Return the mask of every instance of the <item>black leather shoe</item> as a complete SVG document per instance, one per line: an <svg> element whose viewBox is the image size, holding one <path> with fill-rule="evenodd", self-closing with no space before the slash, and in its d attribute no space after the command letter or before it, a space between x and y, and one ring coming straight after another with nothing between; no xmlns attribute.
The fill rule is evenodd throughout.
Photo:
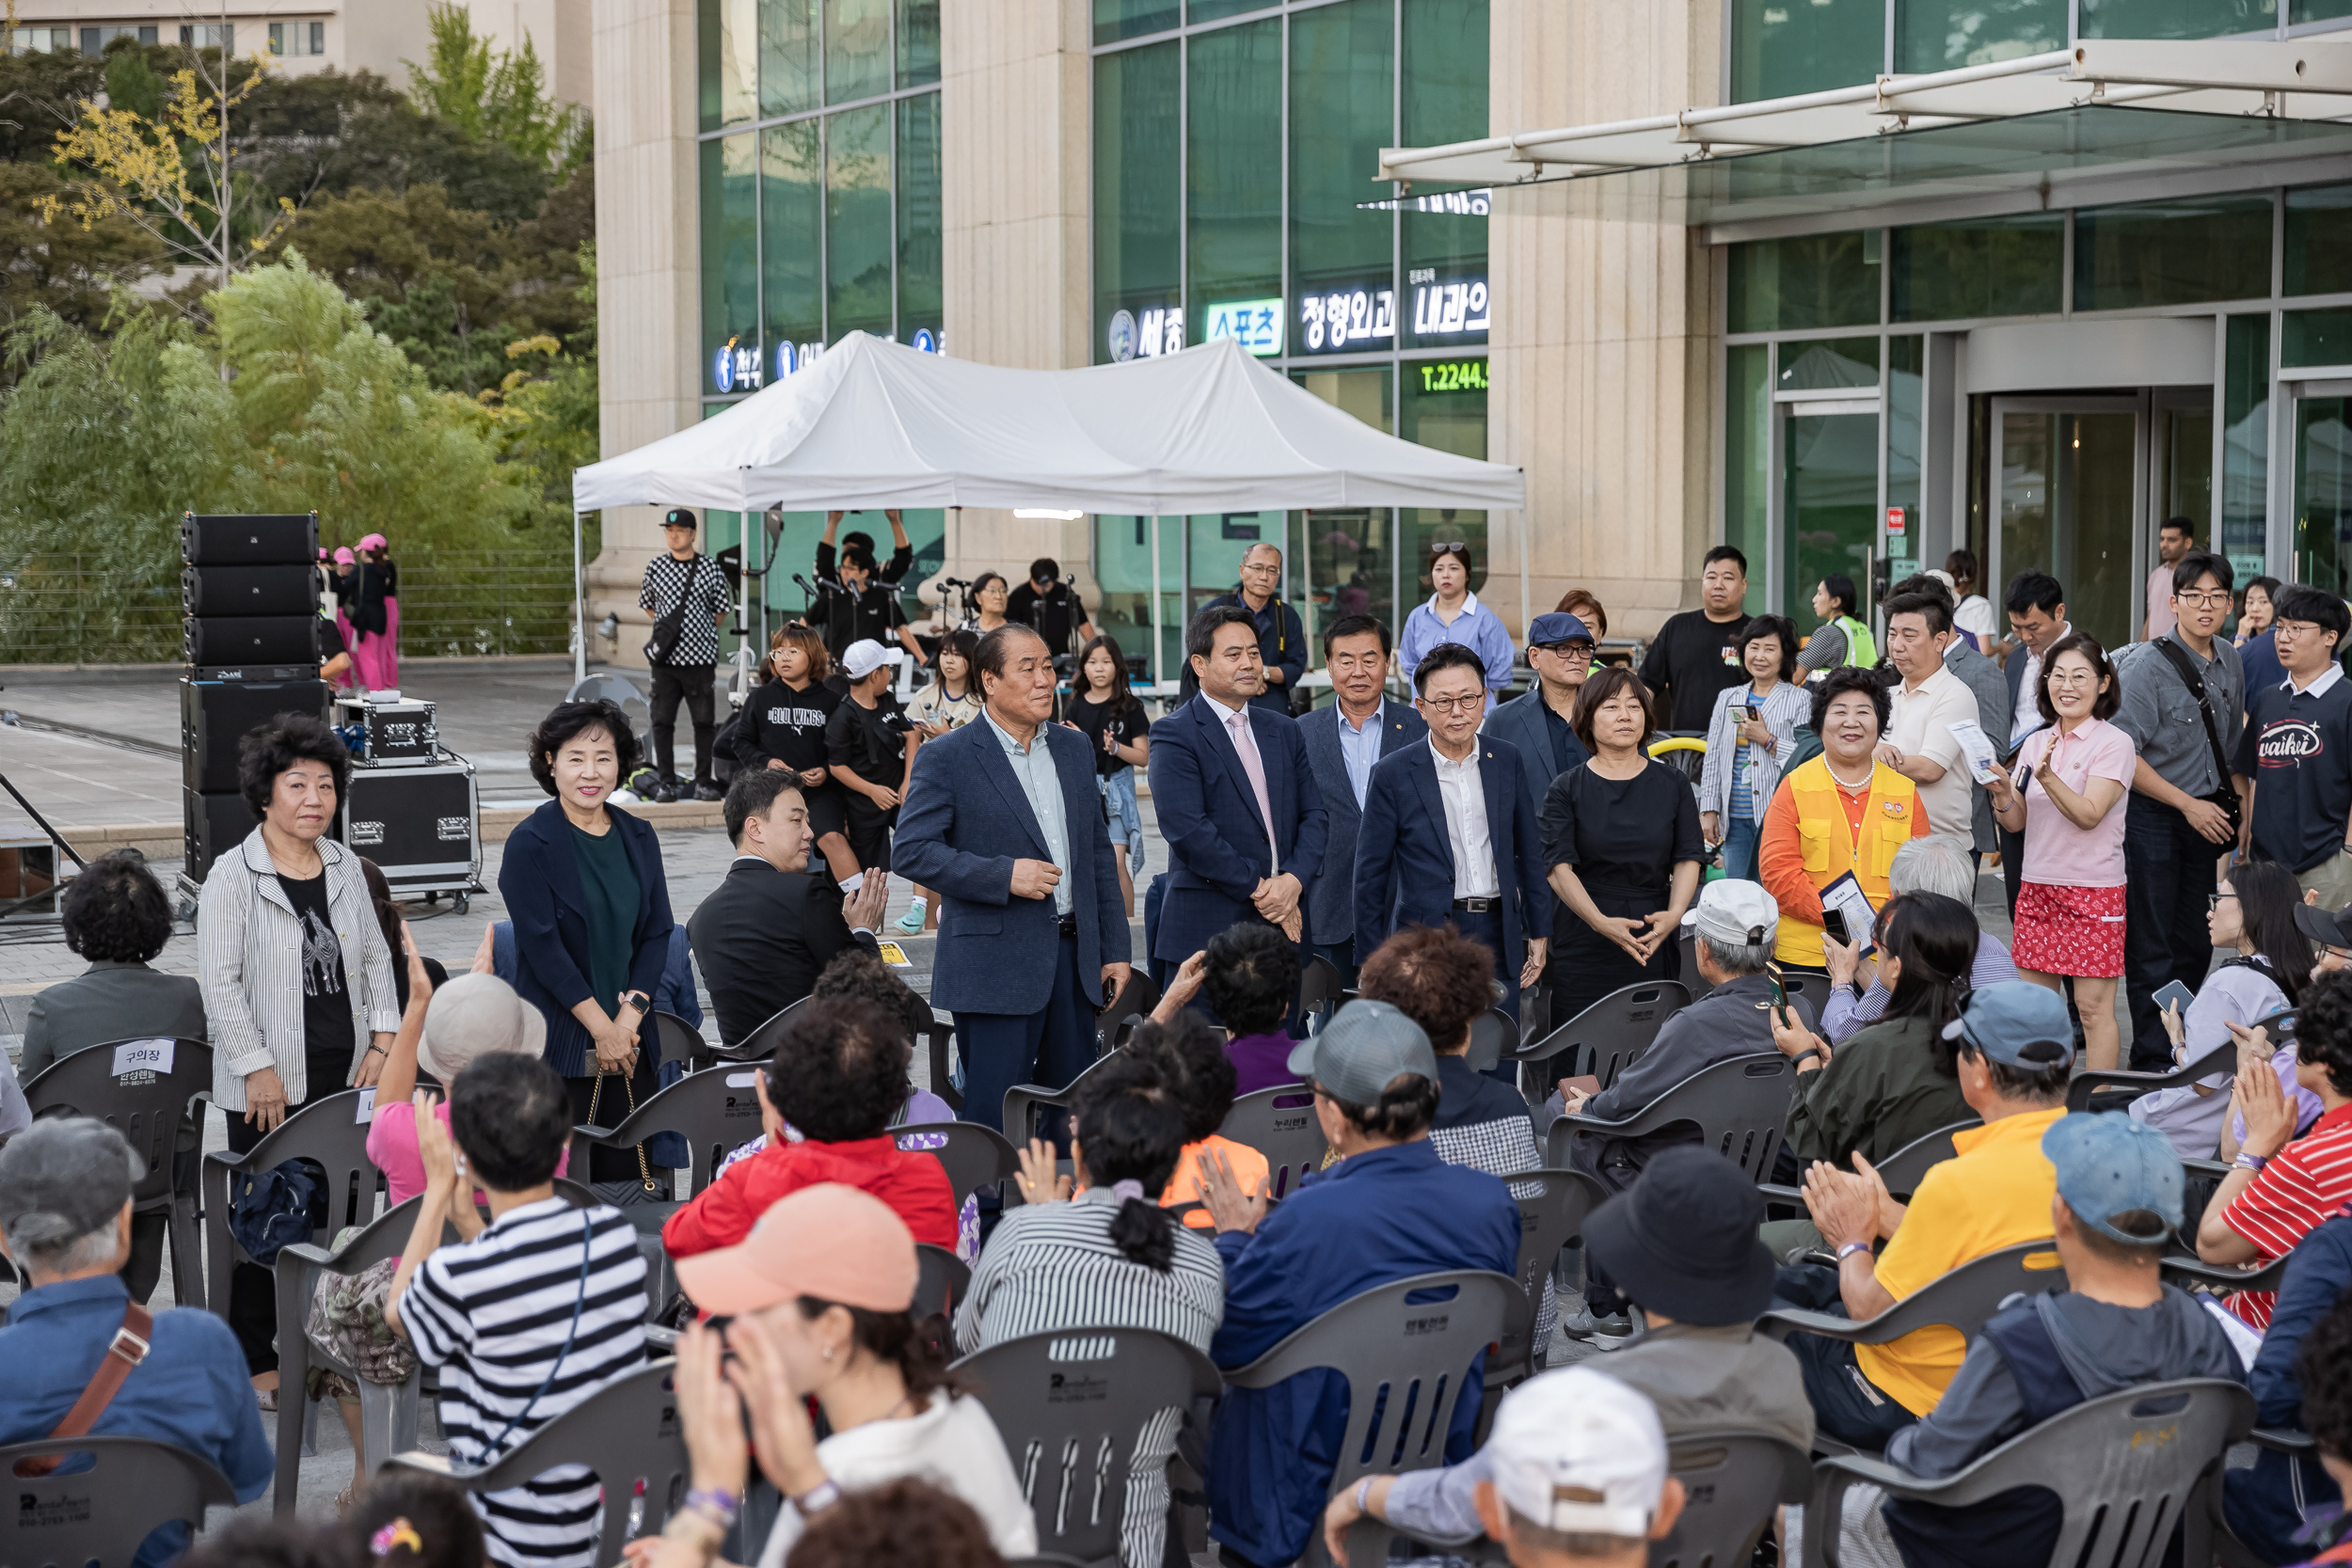
<svg viewBox="0 0 2352 1568"><path fill-rule="evenodd" d="M654 790L652 800L659 803L675 803L678 799L678 791L675 785L664 779Z"/></svg>
<svg viewBox="0 0 2352 1568"><path fill-rule="evenodd" d="M714 782L699 782L693 786L692 797L696 801L712 802L724 800L725 791Z"/></svg>

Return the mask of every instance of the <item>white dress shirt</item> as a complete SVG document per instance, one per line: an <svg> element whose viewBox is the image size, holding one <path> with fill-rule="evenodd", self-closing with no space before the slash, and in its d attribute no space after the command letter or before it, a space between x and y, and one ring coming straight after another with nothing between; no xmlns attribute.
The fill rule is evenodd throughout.
<svg viewBox="0 0 2352 1568"><path fill-rule="evenodd" d="M1967 836L1973 824L1972 774L1949 726L1956 721L1977 722L1979 710L1973 689L1942 665L1915 689L1898 685L1890 691L1891 714L1886 738L1907 757L1923 756L1943 766L1944 775L1934 782L1914 784L1933 832Z"/></svg>
<svg viewBox="0 0 2352 1568"><path fill-rule="evenodd" d="M2010 744L2012 750L2028 735L2048 723L2042 716L2038 701L2042 657L2020 644L2019 650L2026 660L2017 689ZM2051 644L2072 633L2071 623L2061 625Z"/></svg>
<svg viewBox="0 0 2352 1568"><path fill-rule="evenodd" d="M1454 895L1455 898L1492 898L1501 893L1486 808L1475 737L1468 757L1458 762L1449 759L1437 746L1433 737L1429 744L1436 767L1438 786L1454 868Z"/></svg>

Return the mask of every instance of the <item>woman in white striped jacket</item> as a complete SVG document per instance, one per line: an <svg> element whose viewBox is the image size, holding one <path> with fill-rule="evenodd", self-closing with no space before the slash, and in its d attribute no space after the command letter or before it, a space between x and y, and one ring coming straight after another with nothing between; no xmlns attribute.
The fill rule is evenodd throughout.
<svg viewBox="0 0 2352 1568"><path fill-rule="evenodd" d="M1761 615L1752 618L1740 634L1740 657L1751 679L1720 692L1711 717L1698 794L1702 829L1708 842L1722 844L1724 874L1732 879L1756 879L1760 827L1794 742L1794 728L1809 721L1810 703L1804 686L1793 681L1798 649L1793 626L1786 617Z"/></svg>

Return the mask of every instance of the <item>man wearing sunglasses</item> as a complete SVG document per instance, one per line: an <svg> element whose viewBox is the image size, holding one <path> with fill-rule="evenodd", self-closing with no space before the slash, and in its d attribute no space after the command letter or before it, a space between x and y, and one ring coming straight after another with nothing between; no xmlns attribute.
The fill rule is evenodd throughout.
<svg viewBox="0 0 2352 1568"><path fill-rule="evenodd" d="M1242 559L1236 589L1200 607L1204 610L1232 606L1248 610L1256 627L1263 668L1263 685L1249 704L1287 717L1292 712L1292 695L1306 671L1307 642L1300 615L1280 598L1284 556L1277 546L1263 542L1250 546ZM1198 689L1198 681L1188 662L1181 676L1181 701L1189 701Z"/></svg>

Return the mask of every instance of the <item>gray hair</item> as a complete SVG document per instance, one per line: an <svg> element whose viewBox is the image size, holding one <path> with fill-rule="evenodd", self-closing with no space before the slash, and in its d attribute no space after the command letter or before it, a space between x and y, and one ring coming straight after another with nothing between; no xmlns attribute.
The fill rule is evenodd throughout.
<svg viewBox="0 0 2352 1568"><path fill-rule="evenodd" d="M61 1216L46 1213L27 1213L8 1227L5 1233L9 1255L30 1272L52 1275L72 1274L113 1262L119 1244L119 1229L113 1216L99 1229L70 1237L57 1237Z"/></svg>
<svg viewBox="0 0 2352 1568"><path fill-rule="evenodd" d="M1764 972L1772 957L1775 942L1770 936L1762 942L1753 943L1726 942L1702 932L1696 934L1696 939L1718 968L1734 976Z"/></svg>
<svg viewBox="0 0 2352 1568"><path fill-rule="evenodd" d="M1954 899L1965 907L1974 910L1977 872L1964 845L1953 835L1931 834L1910 840L1898 848L1889 866L1889 887L1893 894L1935 893Z"/></svg>
<svg viewBox="0 0 2352 1568"><path fill-rule="evenodd" d="M95 1118L76 1116L45 1119L11 1138L0 1152L0 1234L12 1259L26 1269L46 1275L63 1275L112 1264L119 1243L119 1216L144 1167L121 1132Z"/></svg>

